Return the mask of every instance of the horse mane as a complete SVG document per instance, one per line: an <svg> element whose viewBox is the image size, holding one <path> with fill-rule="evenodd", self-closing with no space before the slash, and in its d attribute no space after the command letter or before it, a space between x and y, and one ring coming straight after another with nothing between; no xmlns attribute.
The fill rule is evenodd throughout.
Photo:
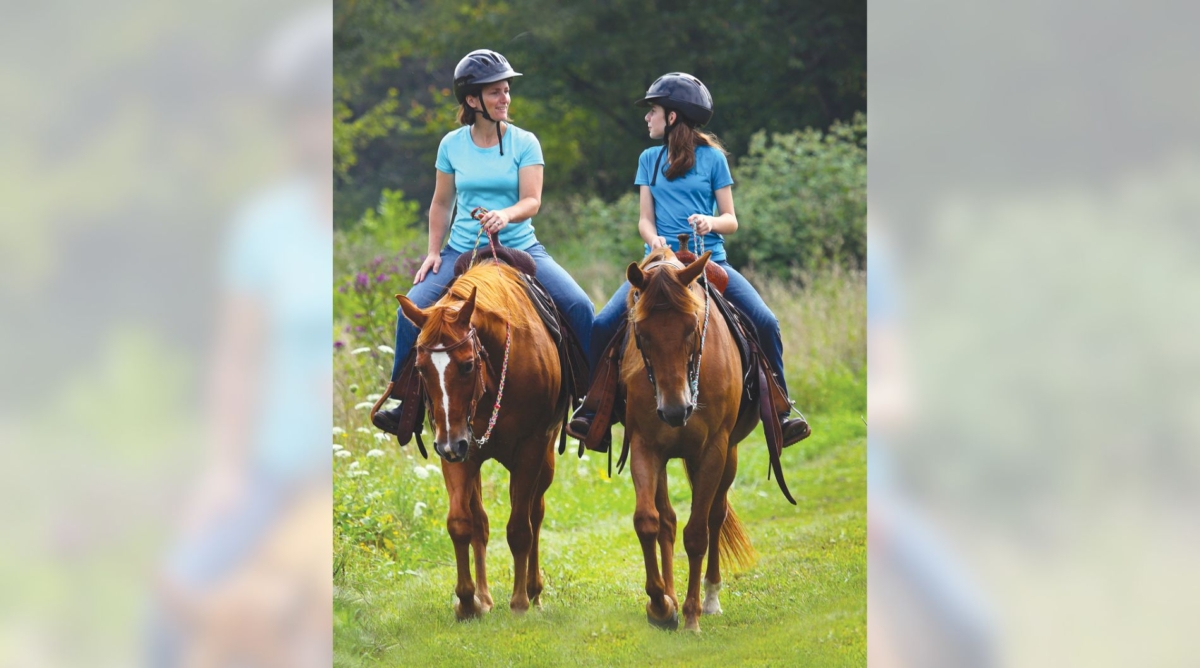
<svg viewBox="0 0 1200 668"><path fill-rule="evenodd" d="M632 324L643 321L655 310L668 307L672 310L695 315L702 311L703 303L678 278L675 271L665 271L660 268L647 275L646 285L640 292L639 300L634 303L632 289L629 296L629 318ZM639 265L644 267L653 262L667 259L666 249L656 249Z"/></svg>
<svg viewBox="0 0 1200 668"><path fill-rule="evenodd" d="M499 265L501 277L497 277L497 263L493 260L485 260L467 270L452 285L450 289L428 312L429 317L417 340L417 345L434 345L443 341L448 334L452 323L457 324L457 318L462 305L469 298L473 288L477 290L475 313L483 316L480 329L495 326L503 336L501 322L508 322L513 329L530 328L540 321L529 300L517 271L508 265Z"/></svg>

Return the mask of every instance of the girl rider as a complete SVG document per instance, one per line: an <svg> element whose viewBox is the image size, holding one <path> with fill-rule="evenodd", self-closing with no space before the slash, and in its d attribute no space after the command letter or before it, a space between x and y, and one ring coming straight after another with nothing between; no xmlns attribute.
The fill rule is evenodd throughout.
<svg viewBox="0 0 1200 668"><path fill-rule="evenodd" d="M664 146L648 148L640 156L634 185L640 186L640 216L638 228L647 252L665 245L678 252L677 234L694 232L703 236L704 249L713 251L710 259L725 269L729 280L724 296L747 316L758 332L760 343L781 386L785 388L779 322L751 284L727 262L723 236L736 232L738 225L731 188L733 183L724 149L715 136L698 130L713 117L712 97L706 87L696 77L679 72L664 75L655 81L637 105L651 107L645 116L651 139L662 139ZM627 313L627 297L630 287L626 281L595 318L589 351L589 361L593 369ZM805 438L812 432L803 417L788 419L786 412L780 415L784 448ZM586 434L593 416L579 410L568 431L579 439Z"/></svg>
<svg viewBox="0 0 1200 668"><path fill-rule="evenodd" d="M501 54L484 48L467 54L455 68L454 91L460 106L458 119L462 127L447 134L442 140L436 157L436 185L429 213L428 255L414 277L414 286L406 296L422 309L435 303L452 279L453 266L459 255L472 250L481 226L489 233L497 233L500 245L528 252L537 264L537 278L566 317L584 350L588 350L593 318L593 303L572 277L555 262L535 237L532 218L540 209L544 161L537 136L509 123L509 80L519 76ZM419 330L398 310L392 380L397 380L402 364L412 348ZM375 412L374 424L381 430L396 434L401 408ZM485 207L489 212L478 222L469 215L475 207ZM447 245L442 247L448 229L450 233Z"/></svg>

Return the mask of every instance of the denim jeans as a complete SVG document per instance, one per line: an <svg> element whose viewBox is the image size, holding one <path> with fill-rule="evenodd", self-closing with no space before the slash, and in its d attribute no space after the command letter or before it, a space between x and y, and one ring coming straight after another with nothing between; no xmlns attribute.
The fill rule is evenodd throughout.
<svg viewBox="0 0 1200 668"><path fill-rule="evenodd" d="M781 384L786 389L783 373L782 346L781 334L778 320L749 281L723 260L716 262L727 272L729 280L723 296L746 315L757 331L760 344L772 367L778 373ZM625 282L595 317L591 337L591 346L588 350L591 369L596 369L600 357L627 314L627 298L630 288L629 282Z"/></svg>
<svg viewBox="0 0 1200 668"><path fill-rule="evenodd" d="M590 351L590 341L595 307L586 293L562 267L556 263L540 243L526 249L537 265L537 279L547 291L572 328L583 350ZM453 278L453 266L461 253L447 245L440 253L441 265L437 273L430 272L422 282L414 285L406 296L421 309L431 307L443 294ZM412 349L419 331L398 308L395 344L395 360L391 380L396 380L399 374L399 365Z"/></svg>

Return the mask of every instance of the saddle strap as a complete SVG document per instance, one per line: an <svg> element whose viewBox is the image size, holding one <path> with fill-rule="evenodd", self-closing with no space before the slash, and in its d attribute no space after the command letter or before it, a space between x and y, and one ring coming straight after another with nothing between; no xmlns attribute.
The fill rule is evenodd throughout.
<svg viewBox="0 0 1200 668"><path fill-rule="evenodd" d="M759 399L760 417L767 443L770 457L770 467L774 472L777 483L786 499L795 506L796 502L790 493L785 480L780 459L782 451L783 436L779 420L774 405L772 394L769 390L768 373L765 369L766 365L760 354L757 366L758 383L760 388Z"/></svg>
<svg viewBox="0 0 1200 668"><path fill-rule="evenodd" d="M624 431L624 435L621 454L618 463L618 474L622 472L626 463L630 449L631 436L631 432L627 427Z"/></svg>

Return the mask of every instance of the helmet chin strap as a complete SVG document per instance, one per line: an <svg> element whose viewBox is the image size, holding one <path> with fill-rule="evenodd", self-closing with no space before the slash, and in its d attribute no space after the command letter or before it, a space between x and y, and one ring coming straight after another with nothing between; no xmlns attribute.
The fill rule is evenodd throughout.
<svg viewBox="0 0 1200 668"><path fill-rule="evenodd" d="M483 100L482 96L478 97L482 111L479 111L486 120L493 121L496 126L496 131L499 143L500 155L504 156L503 141L501 130L501 122L492 118L488 112L486 107L486 103Z"/></svg>

